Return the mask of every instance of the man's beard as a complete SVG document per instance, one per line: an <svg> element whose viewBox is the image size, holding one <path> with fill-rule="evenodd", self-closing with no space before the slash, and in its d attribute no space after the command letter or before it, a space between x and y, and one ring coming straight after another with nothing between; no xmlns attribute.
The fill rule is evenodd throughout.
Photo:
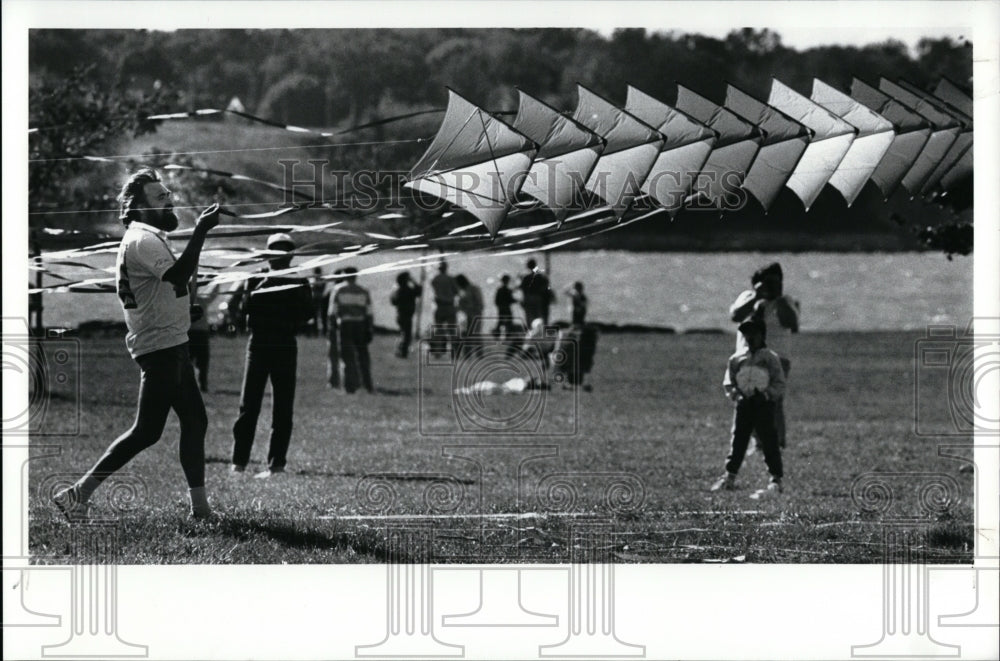
<svg viewBox="0 0 1000 661"><path fill-rule="evenodd" d="M176 230L179 224L179 220L172 209L164 209L161 213L161 217L160 217L162 229L168 232Z"/></svg>

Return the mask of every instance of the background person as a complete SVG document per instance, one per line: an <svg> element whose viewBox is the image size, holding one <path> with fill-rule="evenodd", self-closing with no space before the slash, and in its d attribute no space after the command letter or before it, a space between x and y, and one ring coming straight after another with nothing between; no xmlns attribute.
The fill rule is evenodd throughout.
<svg viewBox="0 0 1000 661"><path fill-rule="evenodd" d="M279 271L290 268L292 255L281 255L269 258L269 265L262 276L252 277L247 283L243 299L250 336L248 341L238 417L233 427L232 472L243 473L249 462L266 383L270 380L272 392L272 422L268 454L268 469L254 476L258 478L268 478L284 472L292 432L297 363L296 331L314 314L309 284L305 278L266 274L270 271ZM280 233L268 237L267 250L289 252L296 247L289 234Z"/></svg>
<svg viewBox="0 0 1000 661"><path fill-rule="evenodd" d="M322 278L323 273L321 267L315 267L310 282L310 286L313 305L313 315L312 320L313 324L312 335L326 336L328 328L327 313L329 292Z"/></svg>
<svg viewBox="0 0 1000 661"><path fill-rule="evenodd" d="M581 325L585 324L588 303L588 299L584 291L584 286L582 282L578 281L571 286L567 287L564 291L568 298L569 302L571 321L572 325Z"/></svg>
<svg viewBox="0 0 1000 661"><path fill-rule="evenodd" d="M532 389L548 389L548 376L550 356L555 348L558 333L553 329L547 328L541 318L536 318L532 323L524 339L523 350L526 356L533 361L533 374L529 374Z"/></svg>
<svg viewBox="0 0 1000 661"><path fill-rule="evenodd" d="M463 273L454 278L459 289L458 308L463 315L462 336L478 335L481 329L479 328L484 310L484 301L481 289L476 285L470 282Z"/></svg>
<svg viewBox="0 0 1000 661"><path fill-rule="evenodd" d="M546 326L549 322L549 314L550 306L555 298L548 279L545 275L537 266L537 262L533 259L529 259L526 263L527 271L522 277L519 287L522 293L522 306L524 310L528 327L532 324L534 319L541 318Z"/></svg>
<svg viewBox="0 0 1000 661"><path fill-rule="evenodd" d="M334 296L337 290L346 282L342 279L338 278L326 284L324 297L327 302L326 316L327 320L327 368L326 375L328 388L339 390L341 383L340 339L334 304ZM343 269L336 269L334 275L340 277L343 273Z"/></svg>
<svg viewBox="0 0 1000 661"><path fill-rule="evenodd" d="M460 337L464 339L481 335L481 326L484 309L484 302L481 289L476 285L472 284L463 273L454 278L459 289L458 304L459 310L462 314L462 323ZM475 352L476 347L471 344L463 343L466 353Z"/></svg>
<svg viewBox="0 0 1000 661"><path fill-rule="evenodd" d="M196 271L205 236L219 223L219 205L213 204L200 215L188 245L177 259L169 247L167 233L178 228L178 220L173 210L172 195L154 169L143 169L129 176L119 195L120 218L126 227L117 255L117 294L122 304L127 331L125 342L130 355L141 368L137 412L133 426L114 441L91 469L72 486L54 494L54 503L71 522L87 518L90 498L102 482L160 439L170 410L176 411L180 424L180 462L188 485L191 517L202 518L212 516L205 489L204 441L208 423L206 411L190 360L188 344L191 300L188 289L189 283Z"/></svg>
<svg viewBox="0 0 1000 661"><path fill-rule="evenodd" d="M333 295L332 304L340 333L340 346L341 356L344 366L344 388L346 393L354 393L361 384L370 393L374 392L368 344L373 340L374 327L371 297L369 291L356 283L357 268L349 267L344 269L346 281Z"/></svg>
<svg viewBox="0 0 1000 661"><path fill-rule="evenodd" d="M396 308L397 322L400 332L400 337L397 343L395 355L401 358L407 358L412 341L413 333L413 319L416 309L416 300L422 295L422 288L412 280L409 272L404 271L397 275L395 286L390 294L390 303Z"/></svg>
<svg viewBox="0 0 1000 661"><path fill-rule="evenodd" d="M196 370L200 390L204 393L208 391L208 374L210 358L210 327L207 313L208 305L208 300L197 296L197 274L192 279L190 289L191 300L196 302L191 307L191 324L188 332L189 350L192 363Z"/></svg>
<svg viewBox="0 0 1000 661"><path fill-rule="evenodd" d="M509 284L511 279L508 274L502 274L500 284L495 293L494 300L498 315L497 324L493 332L495 337L499 338L508 343L518 334L514 324L513 307L515 300L514 292L510 289Z"/></svg>
<svg viewBox="0 0 1000 661"><path fill-rule="evenodd" d="M439 263L438 272L431 281L431 287L434 297L433 325L436 327L429 345L432 353L436 355L440 355L447 351L450 341L454 352L454 338L457 333L457 313L456 302L459 292L455 280L447 273L448 267L447 263L443 260Z"/></svg>
<svg viewBox="0 0 1000 661"><path fill-rule="evenodd" d="M751 277L752 288L741 293L730 308L731 319L735 322L739 323L752 317L759 319L764 323L768 339L768 347L778 355L786 381L791 368L791 340L790 335L799 331L800 303L783 292L783 272L779 263L775 262L757 270ZM786 444L786 427L783 401L779 400L775 405L775 423L780 446L784 448ZM736 350L741 351L748 348L742 334L737 333Z"/></svg>

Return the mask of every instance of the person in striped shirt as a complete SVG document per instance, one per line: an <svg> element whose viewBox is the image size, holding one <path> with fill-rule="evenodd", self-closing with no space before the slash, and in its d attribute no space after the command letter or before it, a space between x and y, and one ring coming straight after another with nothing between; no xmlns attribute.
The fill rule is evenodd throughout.
<svg viewBox="0 0 1000 661"><path fill-rule="evenodd" d="M333 296L332 306L340 332L341 356L344 367L344 388L346 393L354 393L361 384L370 393L374 392L369 351L368 346L373 338L374 327L371 296L368 290L356 283L357 269L349 266L344 271L346 283L337 289Z"/></svg>

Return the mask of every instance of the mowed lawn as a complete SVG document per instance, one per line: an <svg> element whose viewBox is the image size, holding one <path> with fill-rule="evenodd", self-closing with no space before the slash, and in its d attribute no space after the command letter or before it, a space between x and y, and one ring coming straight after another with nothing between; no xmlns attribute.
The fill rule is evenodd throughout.
<svg viewBox="0 0 1000 661"><path fill-rule="evenodd" d="M127 466L125 480L142 482L138 496L119 512L119 563L379 563L389 556L388 530L414 526L431 534L431 559L436 562L564 562L577 557L574 539L596 530L602 536L601 557L627 562L745 561L750 562L882 562L885 524L852 500L852 483L871 471L913 473L912 477L890 477L895 507L915 512L930 473L943 473L961 489L961 503L921 519L923 551L928 562L972 561L972 476L962 461L938 456L938 443L969 439L928 438L914 434L914 350L919 334L903 332L852 333L806 333L798 337L786 408L789 421L785 495L766 502L748 498L768 480L760 452L746 459L736 491L711 493L708 486L722 474L733 409L720 390L724 364L734 345L731 334L606 334L600 338L589 392L562 389L518 395L454 396L452 388L483 378L503 379L512 375L503 364L479 359L454 367L413 356L405 361L392 357L392 337L378 336L371 348L377 393L348 395L325 388L325 340L300 337L295 424L287 474L267 481L229 473L231 428L237 414L245 338L213 338L208 408L207 481L217 521L189 521L185 485L177 456L178 426L172 415L161 441ZM42 431L67 430L80 410L80 434L69 437L35 437L34 443L60 446L59 454L30 462L30 549L39 562L61 562L74 547L72 529L45 498L51 485L89 467L111 440L132 424L139 373L119 338L80 340L80 403L59 386L35 426ZM503 420L519 412L526 425L518 436L498 433L456 419L455 407ZM265 468L270 414L267 393L250 470ZM114 479L94 497L97 511L108 512L107 494L116 492ZM920 384L948 397L944 376Z"/></svg>

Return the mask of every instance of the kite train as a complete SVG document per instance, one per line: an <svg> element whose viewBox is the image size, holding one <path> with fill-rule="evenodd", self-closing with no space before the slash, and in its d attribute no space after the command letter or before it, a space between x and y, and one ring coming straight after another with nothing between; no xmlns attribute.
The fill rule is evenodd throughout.
<svg viewBox="0 0 1000 661"><path fill-rule="evenodd" d="M552 211L559 225L589 197L621 219L643 197L673 215L694 198L721 210L727 208L735 189L742 188L767 212L784 186L793 191L807 212L828 183L850 206L870 179L887 199L900 184L913 196L942 196L972 174L972 97L955 84L944 79L931 94L904 81L892 82L882 77L877 88L855 78L849 95L815 78L809 97L774 79L766 101L729 84L722 106L680 84L673 107L629 85L625 107L620 107L579 84L577 108L564 114L521 91L518 112L510 123L450 91L447 113L433 142L411 174L410 187L439 196L475 215L493 237L522 196L531 198Z"/></svg>
<svg viewBox="0 0 1000 661"><path fill-rule="evenodd" d="M766 212L787 187L808 211L828 184L851 206L870 180L887 200L901 185L911 196L935 201L969 182L973 173L972 93L944 78L929 92L904 80L880 79L875 86L854 78L848 93L815 78L809 97L773 78L767 99L757 97L729 83L721 105L680 84L672 105L629 85L623 108L580 84L576 109L565 113L519 89L517 113L488 111L449 89L447 108L424 110L331 133L282 124L242 112L208 109L149 117L158 122L228 113L293 132L328 137L444 110L437 135L408 142L430 142L424 154L411 169L405 185L412 194L446 201L452 208L437 215L441 221L461 210L471 214L476 223L437 230L440 222L432 222L417 233L399 237L326 225L284 225L284 231L312 232L339 237L339 244L313 244L296 252L314 258L296 269L319 267L365 252L432 248L471 252L506 250L508 254L551 249L661 213L671 218L688 205L725 210L752 198ZM238 219L259 220L304 210L333 207L272 182L222 170L178 165L168 167L250 182L291 195L296 203L266 213L229 214ZM53 275L43 264L84 264L70 261L113 250L114 241L68 251L48 252L34 259L32 269ZM108 291L110 277L36 288L32 291ZM266 252L222 247L214 251L237 266L266 260ZM553 214L526 226L503 228L507 217L541 207ZM233 225L209 239L256 235L267 229L252 225ZM243 279L244 273L207 273L208 279ZM46 229L40 235L73 234L77 231ZM366 215L382 218L405 217L384 211ZM110 157L84 155L82 160L111 161ZM414 258L399 261L401 269L414 264Z"/></svg>

